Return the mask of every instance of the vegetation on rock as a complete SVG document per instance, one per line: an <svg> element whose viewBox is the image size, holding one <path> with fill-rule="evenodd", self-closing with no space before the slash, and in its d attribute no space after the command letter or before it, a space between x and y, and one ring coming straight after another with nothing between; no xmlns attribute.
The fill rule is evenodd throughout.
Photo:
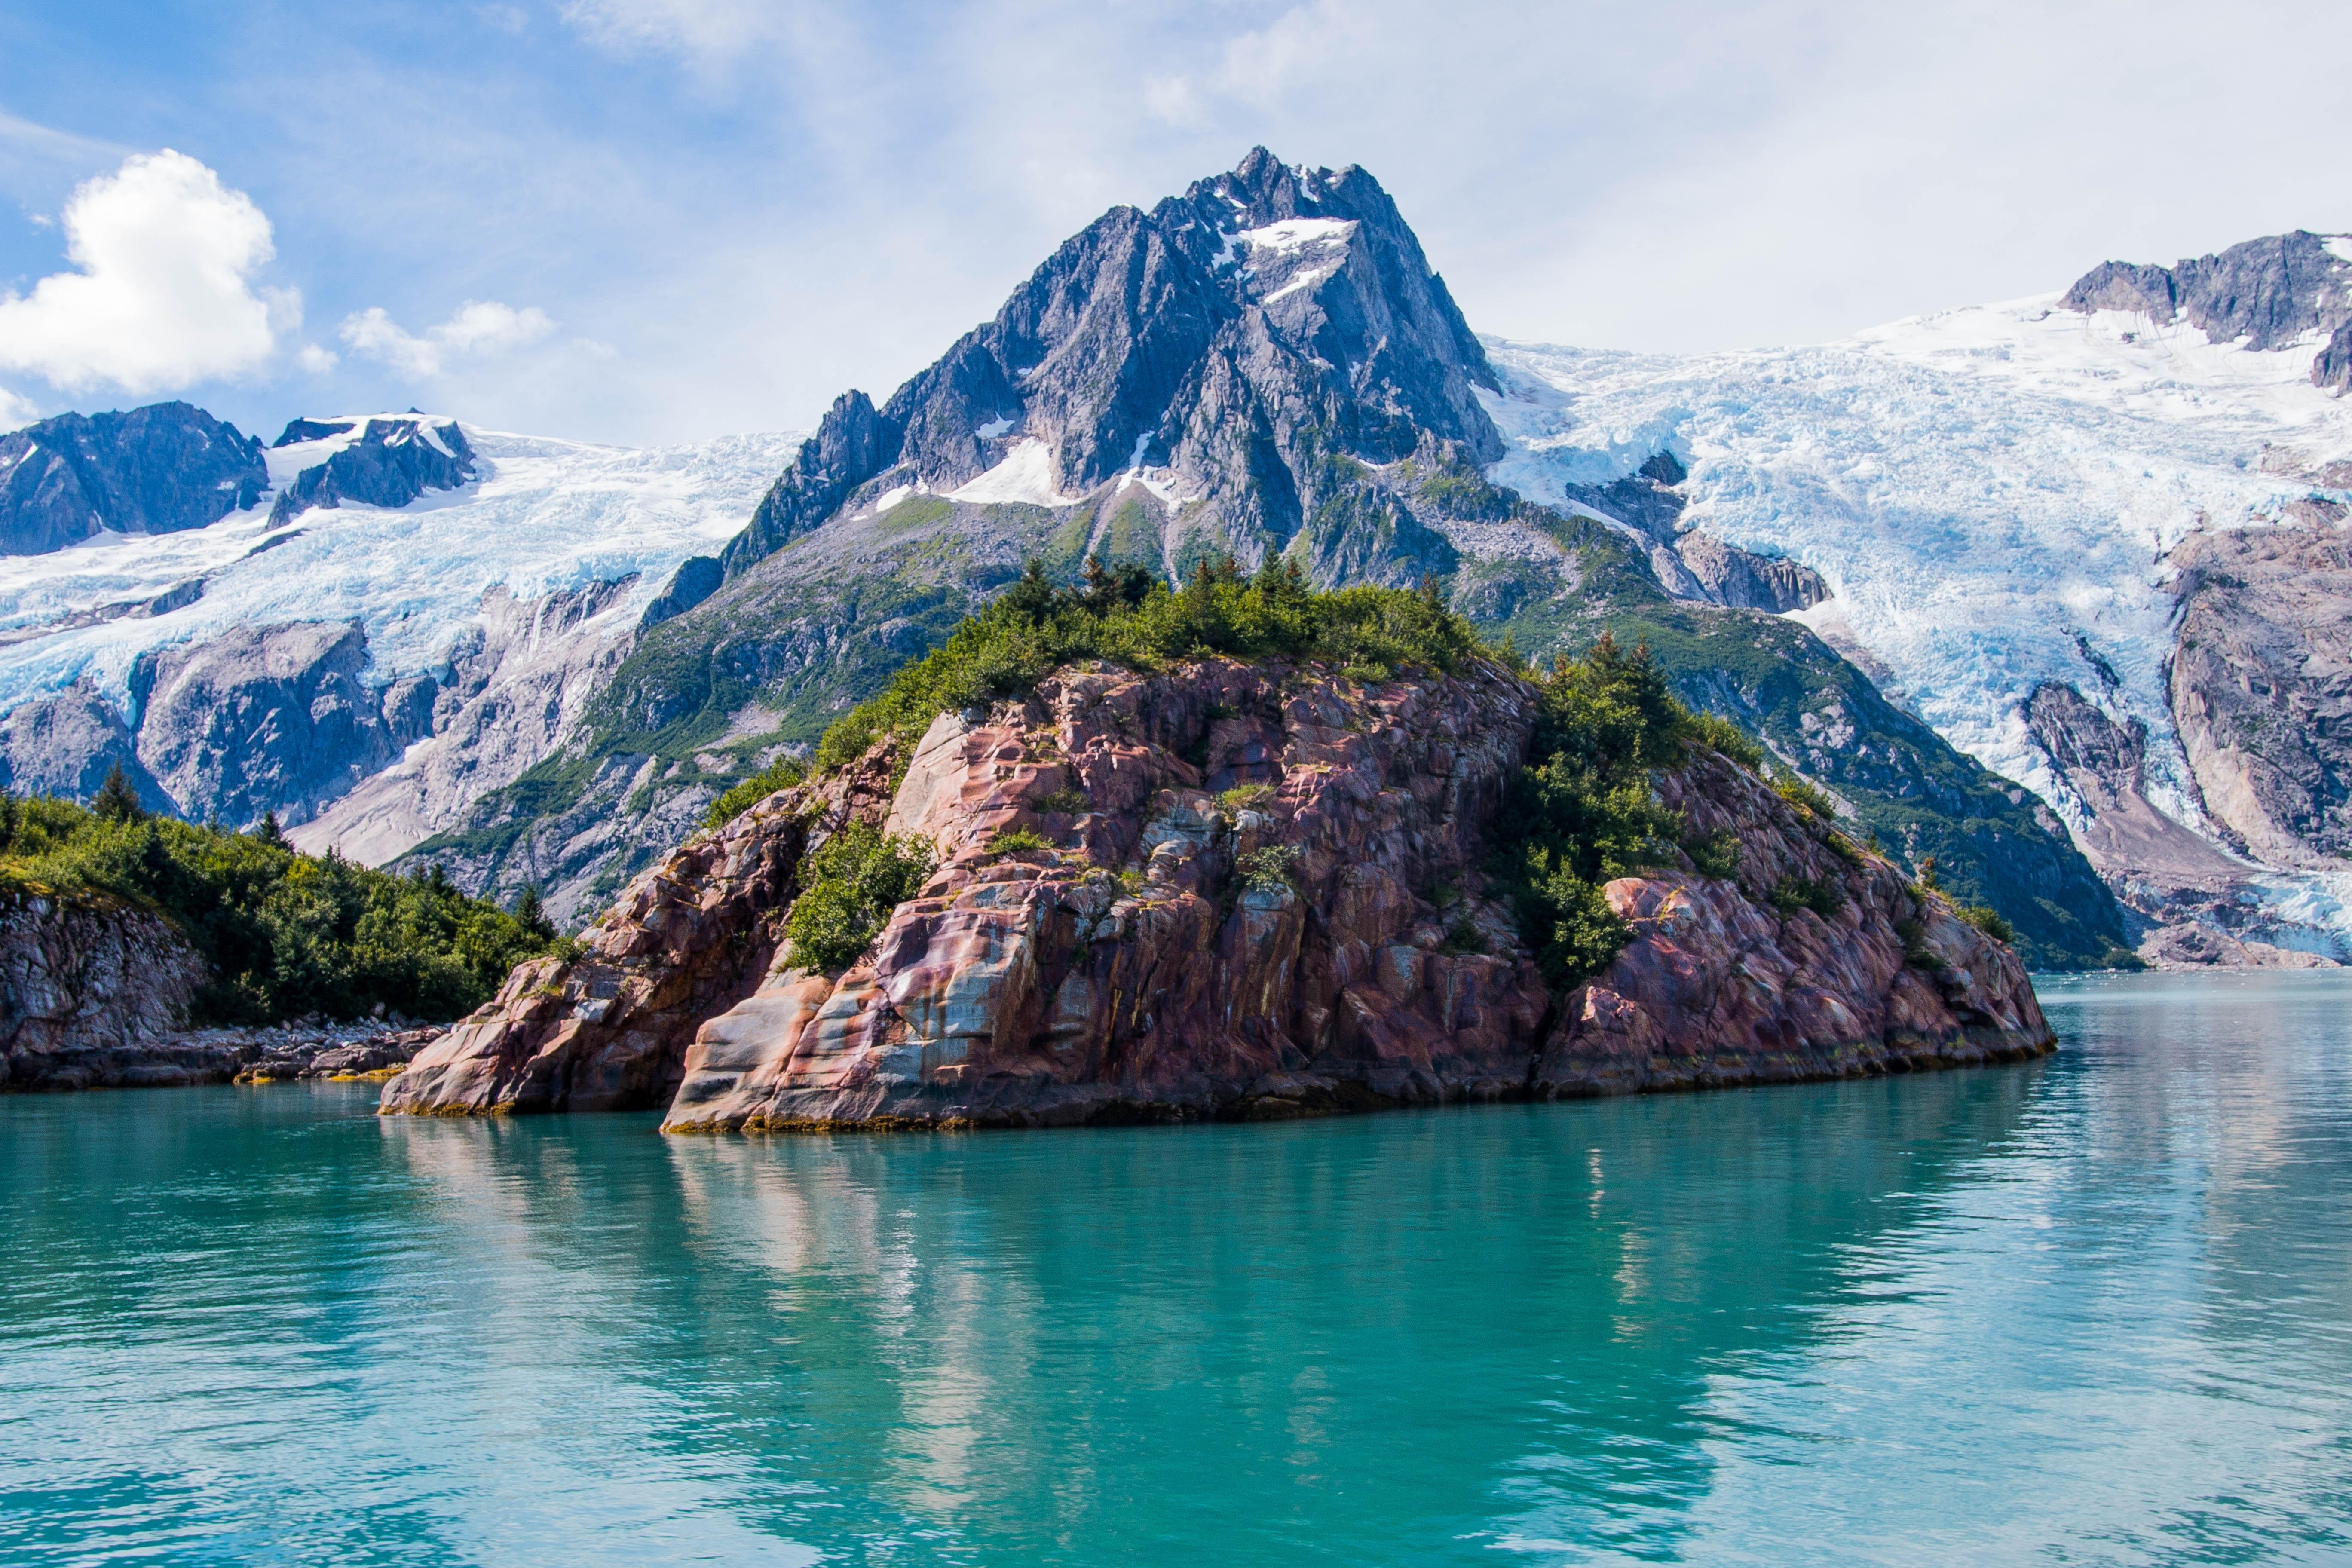
<svg viewBox="0 0 2352 1568"><path fill-rule="evenodd" d="M1701 720L1676 701L1645 647L1628 653L1605 633L1581 658L1562 658L1531 675L1542 700L1528 765L1514 785L1488 875L1515 909L1523 935L1549 984L1570 986L1603 970L1630 938L1630 928L1608 906L1600 889L1609 880L1673 858L1669 846L1685 831L1682 819L1655 802L1649 771L1685 762L1693 746L1713 746L1723 722ZM1700 839L1692 855L1704 875L1722 875L1736 865L1737 847Z"/></svg>
<svg viewBox="0 0 2352 1568"><path fill-rule="evenodd" d="M804 886L792 907L785 929L793 965L831 973L847 968L866 950L898 904L916 895L930 873L934 860L929 847L913 837L887 835L869 824L853 821L826 839L803 866Z"/></svg>
<svg viewBox="0 0 2352 1568"><path fill-rule="evenodd" d="M800 783L807 772L802 762L788 755L777 758L758 773L728 788L714 801L706 813L704 826L711 829L721 826L773 793Z"/></svg>
<svg viewBox="0 0 2352 1568"><path fill-rule="evenodd" d="M121 790L101 791L101 812L57 798L0 796L0 889L107 895L161 913L180 928L206 965L210 980L196 998L194 1019L200 1024L259 1024L314 1014L348 1020L378 1007L432 1020L455 1018L488 1001L516 963L558 947L555 932L533 910L514 915L459 892L439 871L402 878L362 867L331 853L318 858L290 849L271 818L255 834L230 833L144 814L125 780Z"/></svg>
<svg viewBox="0 0 2352 1568"><path fill-rule="evenodd" d="M896 735L909 751L937 714L1024 693L1055 667L1093 658L1147 671L1190 656L1315 658L1339 663L1360 679L1380 680L1410 665L1451 671L1480 649L1470 624L1446 608L1433 587L1418 593L1369 586L1318 593L1294 563L1272 562L1253 575L1244 575L1229 558L1201 562L1181 590L1172 591L1138 567L1112 571L1090 558L1081 585L1059 589L1034 561L1006 594L958 625L940 647L900 670L884 691L835 721L818 744L815 763L821 770L852 761L886 735Z"/></svg>

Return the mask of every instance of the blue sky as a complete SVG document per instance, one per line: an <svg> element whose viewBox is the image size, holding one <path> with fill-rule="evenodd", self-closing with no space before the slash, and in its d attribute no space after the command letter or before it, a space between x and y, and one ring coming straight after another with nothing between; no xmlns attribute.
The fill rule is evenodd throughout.
<svg viewBox="0 0 2352 1568"><path fill-rule="evenodd" d="M187 396L268 436L293 415L416 405L495 426L637 444L804 425L846 385L882 395L979 320L1060 239L1118 201L1147 205L1263 142L1291 161L1366 164L1394 192L1478 329L1561 342L1678 350L1824 339L1903 314L2061 287L2102 258L2167 260L2290 226L2352 230L2352 101L2332 79L2352 52L2352 8L2335 4L2067 5L1643 3L1548 5L1012 0L948 6L698 0L509 0L493 4L0 2L0 412L5 416Z"/></svg>

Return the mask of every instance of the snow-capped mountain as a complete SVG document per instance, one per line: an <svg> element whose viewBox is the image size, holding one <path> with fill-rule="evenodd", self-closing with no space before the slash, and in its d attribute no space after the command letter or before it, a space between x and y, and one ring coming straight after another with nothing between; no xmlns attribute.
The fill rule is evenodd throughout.
<svg viewBox="0 0 2352 1568"><path fill-rule="evenodd" d="M2336 363L2352 352L2352 245L2290 235L2168 268L2108 263L2066 294L1917 319L1818 348L1681 357L1588 353L1475 337L1392 201L1367 172L1285 165L1263 150L1150 209L1116 207L1061 247L982 325L881 402L846 392L804 444L779 435L642 453L505 435L418 413L295 420L268 449L184 406L58 421L0 440L0 762L14 785L85 794L121 759L158 805L240 823L276 809L305 845L444 862L469 888L542 887L559 917L577 918L692 826L715 793L823 729L1034 560L1068 577L1092 554L1179 579L1204 558L1294 562L1319 584L1437 583L1469 616L1532 654L1581 647L1604 628L1649 645L1683 697L1740 722L1900 855L1936 859L1954 893L2000 907L2036 963L2106 963L2149 928L2158 957L2274 960L2283 947L2352 957L2344 721L2352 718L2346 518L2352 436Z"/></svg>
<svg viewBox="0 0 2352 1568"><path fill-rule="evenodd" d="M473 886L542 885L556 909L592 908L751 751L806 743L1032 560L1073 577L1090 553L1179 579L1202 559L1295 563L1318 584L1438 583L1465 612L1531 653L1584 646L1604 627L1653 644L1686 696L1729 714L1795 757L1895 847L1937 859L1957 889L2015 911L2021 938L2042 963L2079 965L2113 955L2125 932L2113 898L2050 815L1893 706L1807 629L1761 612L1819 598L1818 577L1718 542L1685 558L1622 537L1599 515L1672 516L1680 473L1666 457L1571 505L1536 506L1487 481L1481 466L1507 459L1501 380L1391 199L1368 172L1286 165L1263 149L1151 208L1116 207L1055 250L986 322L881 402L847 392L724 555L726 581L708 600L642 637L558 752L421 848Z"/></svg>
<svg viewBox="0 0 2352 1568"><path fill-rule="evenodd" d="M2111 879L2150 915L2200 909L2220 929L2180 950L2241 937L2342 957L2352 936L2352 887L2336 858L2352 848L2345 622L2352 599L2343 526L2352 494L2352 414L2334 363L2352 329L2352 238L2300 234L2257 241L2170 268L2107 263L2063 293L1919 317L1818 347L1675 356L1593 352L1488 340L1506 390L1489 405L1514 447L1489 472L1536 499L1577 503L1668 451L1680 470L1668 538L1687 531L1816 570L1834 596L1796 612L1961 750L2046 800Z"/></svg>
<svg viewBox="0 0 2352 1568"><path fill-rule="evenodd" d="M487 431L434 416L403 414L298 420L267 450L226 427L211 444L257 469L237 505L203 523L131 532L108 526L46 552L0 557L0 755L14 786L86 794L114 761L125 763L154 805L242 825L274 810L305 839L378 859L409 847L479 794L537 761L644 623L679 607L675 581L691 582L742 525L798 442L792 435L736 436L696 447L635 451ZM106 467L83 464L93 491L105 489Z"/></svg>

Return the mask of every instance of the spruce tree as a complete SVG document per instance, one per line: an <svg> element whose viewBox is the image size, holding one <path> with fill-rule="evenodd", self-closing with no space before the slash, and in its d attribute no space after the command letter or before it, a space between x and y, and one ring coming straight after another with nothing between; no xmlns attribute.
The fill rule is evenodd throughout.
<svg viewBox="0 0 2352 1568"><path fill-rule="evenodd" d="M535 884L527 884L517 897L512 912L517 921L531 933L543 939L551 938L555 934L552 923L545 917L541 895Z"/></svg>
<svg viewBox="0 0 2352 1568"><path fill-rule="evenodd" d="M129 823L144 819L147 814L140 802L137 792L121 761L117 760L110 767L93 802L91 809L100 818L119 823Z"/></svg>
<svg viewBox="0 0 2352 1568"><path fill-rule="evenodd" d="M260 822L253 831L254 837L266 845L278 849L290 849L291 846L286 837L273 810L266 810Z"/></svg>

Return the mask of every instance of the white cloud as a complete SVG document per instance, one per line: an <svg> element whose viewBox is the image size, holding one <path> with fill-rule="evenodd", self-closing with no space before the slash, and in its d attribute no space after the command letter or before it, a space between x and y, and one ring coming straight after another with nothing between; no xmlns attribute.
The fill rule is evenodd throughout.
<svg viewBox="0 0 2352 1568"><path fill-rule="evenodd" d="M332 369L339 362L338 355L316 343L306 343L297 352L296 360L299 367L307 373L322 374Z"/></svg>
<svg viewBox="0 0 2352 1568"><path fill-rule="evenodd" d="M442 375L457 359L499 353L537 342L553 331L555 323L537 306L517 310L501 302L468 300L448 320L416 336L401 328L381 306L347 317L341 328L341 337L356 353L379 361L404 377L417 381Z"/></svg>
<svg viewBox="0 0 2352 1568"><path fill-rule="evenodd" d="M74 270L41 279L29 295L0 294L0 368L38 374L62 389L76 390L110 383L135 395L251 370L268 359L276 345L273 319L299 314L299 297L289 289L256 293L250 276L273 256L270 222L246 195L225 187L215 172L194 158L170 150L129 157L115 174L88 180L77 188L61 215Z"/></svg>
<svg viewBox="0 0 2352 1568"><path fill-rule="evenodd" d="M4 386L0 386L0 432L12 431L37 421L40 416L37 406L31 402Z"/></svg>

